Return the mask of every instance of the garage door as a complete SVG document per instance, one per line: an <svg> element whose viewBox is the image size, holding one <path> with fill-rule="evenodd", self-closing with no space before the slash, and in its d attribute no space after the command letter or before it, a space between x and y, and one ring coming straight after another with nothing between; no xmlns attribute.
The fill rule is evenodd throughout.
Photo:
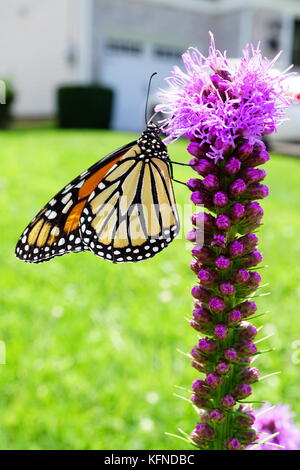
<svg viewBox="0 0 300 470"><path fill-rule="evenodd" d="M140 132L145 126L144 113L147 88L150 75L154 72L158 72L158 77L154 78L150 103L154 106L156 99L155 95L159 87L165 86L164 82L164 78L169 75L173 65L180 64L182 49L151 44L135 41L130 41L122 39L108 40L105 46L104 60L100 76L100 81L104 84L113 88L115 92L115 99L113 112L112 125L113 129Z"/></svg>

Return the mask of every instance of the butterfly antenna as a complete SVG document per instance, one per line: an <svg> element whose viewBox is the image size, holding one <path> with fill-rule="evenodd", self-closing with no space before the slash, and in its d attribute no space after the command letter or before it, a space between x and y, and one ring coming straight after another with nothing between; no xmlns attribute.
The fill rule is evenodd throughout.
<svg viewBox="0 0 300 470"><path fill-rule="evenodd" d="M156 75L157 75L157 72L154 72L150 77L148 84L147 94L145 110L145 120L146 126L148 122L147 123L148 106L150 91L152 78Z"/></svg>

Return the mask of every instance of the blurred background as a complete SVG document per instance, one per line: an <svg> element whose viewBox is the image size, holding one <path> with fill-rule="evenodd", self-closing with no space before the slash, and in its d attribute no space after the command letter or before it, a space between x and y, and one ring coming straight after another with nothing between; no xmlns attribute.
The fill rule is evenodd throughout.
<svg viewBox="0 0 300 470"><path fill-rule="evenodd" d="M300 63L300 2L295 0L86 0L0 0L1 9L0 24L0 135L2 168L0 178L1 233L0 272L1 297L0 338L7 351L0 369L0 449L184 449L185 443L167 436L165 432L176 433L179 427L190 433L197 418L190 405L172 394L189 395L173 386L188 387L197 374L178 350L188 352L197 340L186 319L190 314L192 301L189 293L195 279L188 267L190 254L182 237L153 259L141 263L114 266L87 253L69 255L40 265L24 264L14 258L14 247L18 237L28 222L47 200L70 180L101 157L135 137L143 129L146 92L150 73L159 72L152 84L149 115L157 102L155 95L174 64L181 65L181 53L189 46L196 46L206 55L209 42L209 29L214 33L217 46L233 59L239 57L245 44L260 41L264 54L269 58L284 50L276 67L283 69L294 63L296 72ZM259 300L260 312L269 312L256 323L263 326L261 337L270 335L263 348L275 348L274 352L264 355L257 361L263 375L280 370L284 372L256 386L255 399L290 404L299 423L300 322L299 317L300 286L299 193L300 159L300 107L294 105L289 110L290 121L282 125L270 142L273 153L267 171L271 194L264 204L266 214L261 233L261 246L268 269L264 270L264 280L272 294ZM184 141L170 146L170 154L179 161L187 161ZM189 201L189 196L180 184L175 189L179 206ZM176 168L175 178L184 180L192 176L187 168ZM291 78L292 91L300 92L299 78Z"/></svg>

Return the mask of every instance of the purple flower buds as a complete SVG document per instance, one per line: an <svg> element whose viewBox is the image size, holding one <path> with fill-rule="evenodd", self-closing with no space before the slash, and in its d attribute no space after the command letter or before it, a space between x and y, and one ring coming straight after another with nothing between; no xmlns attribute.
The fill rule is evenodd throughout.
<svg viewBox="0 0 300 470"><path fill-rule="evenodd" d="M241 167L241 164L240 160L234 157L233 157L229 159L228 163L225 164L223 170L227 175L232 175L237 174Z"/></svg>
<svg viewBox="0 0 300 470"><path fill-rule="evenodd" d="M234 390L234 395L237 400L242 399L247 397L252 394L252 390L249 384L240 384L236 386Z"/></svg>
<svg viewBox="0 0 300 470"><path fill-rule="evenodd" d="M242 447L240 442L237 438L231 437L232 438L228 438L226 442L226 449L231 450L238 450Z"/></svg>
<svg viewBox="0 0 300 470"><path fill-rule="evenodd" d="M209 416L212 421L217 423L221 423L225 418L225 413L220 410L215 408L210 411Z"/></svg>
<svg viewBox="0 0 300 470"><path fill-rule="evenodd" d="M238 197L245 193L247 188L246 184L243 179L238 179L231 183L231 184L229 188L229 192L232 197Z"/></svg>
<svg viewBox="0 0 300 470"><path fill-rule="evenodd" d="M223 312L225 308L225 304L223 300L219 297L212 297L209 301L208 305L211 310L215 313L219 313Z"/></svg>
<svg viewBox="0 0 300 470"><path fill-rule="evenodd" d="M224 409L230 409L234 407L236 403L236 402L235 398L231 395L226 395L222 398L221 403Z"/></svg>
<svg viewBox="0 0 300 470"><path fill-rule="evenodd" d="M224 296L229 296L235 293L235 287L229 282L223 282L225 283L221 283L219 287L220 293Z"/></svg>
<svg viewBox="0 0 300 470"><path fill-rule="evenodd" d="M259 378L259 373L258 369L254 367L249 367L251 368L245 368L241 371L240 376L241 380L245 383L250 384L256 382Z"/></svg>
<svg viewBox="0 0 300 470"><path fill-rule="evenodd" d="M219 180L217 176L213 174L208 174L202 181L203 186L209 191L217 191L219 188ZM257 171L259 171L258 169Z"/></svg>
<svg viewBox="0 0 300 470"><path fill-rule="evenodd" d="M220 323L216 325L214 329L214 334L217 339L225 339L228 335L229 330L227 326L225 324L221 323Z"/></svg>
<svg viewBox="0 0 300 470"><path fill-rule="evenodd" d="M226 193L219 191L218 192L217 191L213 197L213 201L214 205L218 206L219 207L225 207L228 203L228 198L226 194Z"/></svg>
<svg viewBox="0 0 300 470"><path fill-rule="evenodd" d="M229 268L231 265L230 259L227 258L223 256L219 256L215 262L216 267L221 270L225 270Z"/></svg>
<svg viewBox="0 0 300 470"><path fill-rule="evenodd" d="M221 375L226 374L231 370L231 365L228 363L223 361L219 361L217 364L216 368L216 372Z"/></svg>
<svg viewBox="0 0 300 470"><path fill-rule="evenodd" d="M238 352L233 348L229 348L225 350L224 351L224 357L230 362L236 362L238 359Z"/></svg>

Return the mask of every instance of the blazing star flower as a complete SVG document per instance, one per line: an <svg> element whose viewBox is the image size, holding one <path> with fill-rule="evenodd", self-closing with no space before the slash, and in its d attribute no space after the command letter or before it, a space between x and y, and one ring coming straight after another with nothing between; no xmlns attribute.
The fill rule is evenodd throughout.
<svg viewBox="0 0 300 470"><path fill-rule="evenodd" d="M292 99L288 94L283 82L287 76L284 72L274 77L270 72L278 58L280 53L272 61L263 58L259 45L255 48L249 44L245 47L241 61L235 68L230 69L226 56L216 49L214 40L211 33L211 44L208 57L203 56L196 48L190 48L182 55L185 71L175 66L170 77L166 80L169 85L169 89L158 94L164 103L157 105L156 110L169 115L162 121L162 129L167 135L166 142L174 141L182 136L188 137L191 142L189 150L191 154L197 156L205 154L217 162L236 145L236 139L244 136L247 140L244 144L244 154L252 153L252 146L256 140L275 131L278 125L284 121L285 112ZM241 161L228 159L227 171L237 171Z"/></svg>
<svg viewBox="0 0 300 470"><path fill-rule="evenodd" d="M279 434L271 439L267 442L258 446L255 446L255 449L262 450L300 450L300 429L297 428L293 420L294 415L291 411L289 405L285 405L279 404L272 408L269 403L265 403L261 408L256 411L255 428L259 434L258 442L263 440L269 435L279 432ZM271 444L273 443L283 447L277 447Z"/></svg>
<svg viewBox="0 0 300 470"><path fill-rule="evenodd" d="M248 299L255 292L261 280L260 275L251 269L262 261L262 256L257 247L258 239L254 232L261 224L263 209L256 199L262 199L268 195L268 189L262 182L266 175L266 171L256 168L269 160L269 155L260 137L274 131L283 122L285 111L290 101L285 89L284 80L287 75L283 73L274 77L270 72L278 56L270 62L263 58L259 47L246 46L241 61L234 69L230 68L225 55L217 51L212 35L208 57L204 57L197 49L191 48L183 55L184 71L175 66L171 77L167 79L169 90L159 92L163 102L156 109L168 114L162 123L162 129L167 136L165 140L171 142L184 135L190 141L187 150L193 157L189 164L198 176L189 180L186 185L191 192L191 200L197 205L203 205L210 213L197 212L192 215L191 220L194 227L188 234L188 239L193 243L191 268L197 277L197 284L192 289L195 307L190 324L195 330L205 335L191 351L192 365L197 371L206 375L193 382L192 403L198 407L200 421L190 435L191 441L200 449L237 450L244 449L257 439L256 431L252 427L254 420L254 410L238 403L252 394L252 385L259 379L259 371L251 365L251 360L258 352L253 339L257 332L256 328L248 322L257 310L256 304ZM199 225L204 235L204 246L199 245L196 235Z"/></svg>

